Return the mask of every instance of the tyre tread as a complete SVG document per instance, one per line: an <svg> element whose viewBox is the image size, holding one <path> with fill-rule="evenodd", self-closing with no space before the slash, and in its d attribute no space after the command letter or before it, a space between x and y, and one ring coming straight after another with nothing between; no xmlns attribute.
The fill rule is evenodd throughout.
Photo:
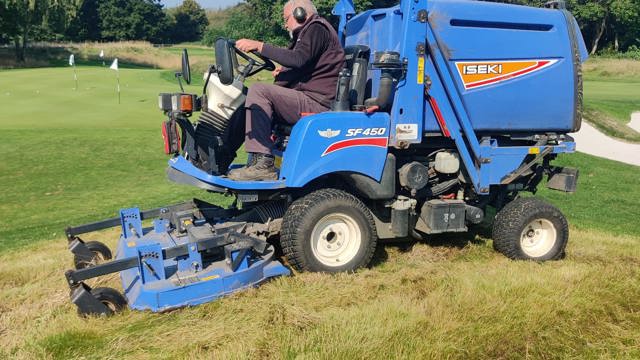
<svg viewBox="0 0 640 360"><path fill-rule="evenodd" d="M287 210L283 219L280 242L284 253L290 265L299 271L308 271L312 270L304 258L304 251L303 246L305 239L300 239L297 231L301 226L308 212L312 207L324 202L333 202L339 200L347 201L349 204L363 213L369 223L372 234L373 241L369 241L365 256L355 268L362 267L369 265L375 251L377 241L377 235L374 220L369 210L363 202L353 195L345 191L332 188L329 188L316 191L294 201Z"/></svg>
<svg viewBox="0 0 640 360"><path fill-rule="evenodd" d="M518 245L521 231L525 224L532 218L532 214L545 214L550 215L560 220L561 224L560 228L556 229L561 243L556 252L539 260L556 260L561 259L564 255L564 250L567 244L569 231L566 219L556 207L539 199L534 197L528 198L519 198L507 204L496 216L492 231L493 243L494 249L512 259L532 259L522 252Z"/></svg>

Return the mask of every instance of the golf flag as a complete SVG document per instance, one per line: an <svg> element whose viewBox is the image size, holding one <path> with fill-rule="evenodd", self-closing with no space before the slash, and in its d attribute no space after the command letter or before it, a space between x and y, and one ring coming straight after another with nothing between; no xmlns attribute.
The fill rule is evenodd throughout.
<svg viewBox="0 0 640 360"><path fill-rule="evenodd" d="M69 58L69 65L72 66L73 66L74 76L75 86L75 90L79 89L78 88L78 81L76 69L75 62L74 54L71 54Z"/></svg>
<svg viewBox="0 0 640 360"><path fill-rule="evenodd" d="M116 70L117 76L117 85L118 101L119 105L121 103L120 96L120 88L119 75L118 64L118 60L119 59L115 58L111 66L110 65L110 69Z"/></svg>
<svg viewBox="0 0 640 360"><path fill-rule="evenodd" d="M104 50L101 50L99 56L101 58L105 57L104 56Z"/></svg>

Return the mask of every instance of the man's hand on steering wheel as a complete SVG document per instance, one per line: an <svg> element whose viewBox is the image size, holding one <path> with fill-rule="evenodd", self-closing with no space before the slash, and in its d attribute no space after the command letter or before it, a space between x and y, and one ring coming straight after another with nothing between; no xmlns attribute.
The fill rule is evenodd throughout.
<svg viewBox="0 0 640 360"><path fill-rule="evenodd" d="M230 40L235 53L247 61L249 65L243 70L239 68L237 70L245 77L253 75L262 70L272 71L275 70L275 65L271 60L259 53L263 48L264 43L259 41L247 39L241 39L236 41ZM249 56L247 53L251 53L254 57Z"/></svg>
<svg viewBox="0 0 640 360"><path fill-rule="evenodd" d="M264 43L259 41L248 39L243 39L237 40L235 44L236 48L237 48L242 51L247 52L257 51L260 52L262 51Z"/></svg>

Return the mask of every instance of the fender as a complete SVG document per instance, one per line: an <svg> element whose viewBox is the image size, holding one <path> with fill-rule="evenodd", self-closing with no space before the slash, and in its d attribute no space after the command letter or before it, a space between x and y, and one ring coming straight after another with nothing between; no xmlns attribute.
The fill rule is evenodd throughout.
<svg viewBox="0 0 640 360"><path fill-rule="evenodd" d="M304 117L294 126L286 149L283 156L280 178L286 181L287 187L302 187L314 179L327 174L346 171L359 173L380 181L385 163L388 150L389 128L389 115L385 113L366 114L361 112L327 112Z"/></svg>

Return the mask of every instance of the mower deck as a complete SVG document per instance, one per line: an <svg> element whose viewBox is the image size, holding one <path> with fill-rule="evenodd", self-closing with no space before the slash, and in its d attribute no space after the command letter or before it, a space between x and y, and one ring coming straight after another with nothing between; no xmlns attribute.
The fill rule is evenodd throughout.
<svg viewBox="0 0 640 360"><path fill-rule="evenodd" d="M120 210L120 224L122 232L113 261L71 270L65 274L72 291L72 300L78 307L80 314L111 313L109 309L84 281L99 276L119 272L126 301L130 308L139 310L164 311L175 308L201 304L242 289L256 286L272 277L291 274L289 270L274 258L274 247L263 240L243 233L247 226L246 222L227 220L230 216L223 216L216 221L211 218L211 214L224 214L224 209L199 209L196 204L191 210L188 203L159 210L161 216L153 221L153 227L143 228L142 221L149 212L141 212L136 208ZM82 233L113 226L115 218L66 230L70 240L69 249L78 257L91 256L91 249L77 235Z"/></svg>

